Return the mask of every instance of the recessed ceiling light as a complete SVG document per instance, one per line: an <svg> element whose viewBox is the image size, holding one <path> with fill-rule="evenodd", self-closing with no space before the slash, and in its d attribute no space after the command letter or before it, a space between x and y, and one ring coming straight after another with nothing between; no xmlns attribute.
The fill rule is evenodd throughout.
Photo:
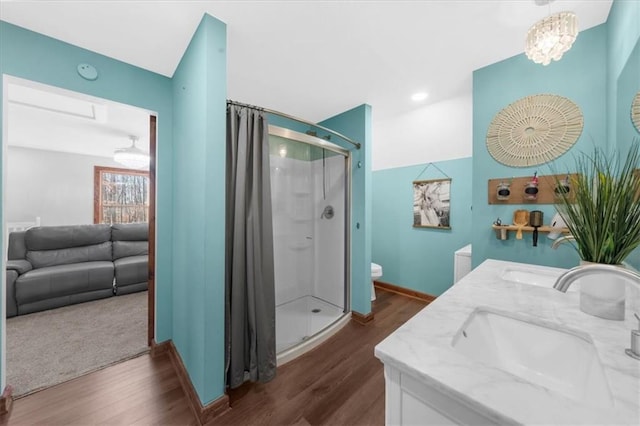
<svg viewBox="0 0 640 426"><path fill-rule="evenodd" d="M412 95L412 100L418 102L416 101L421 101L425 100L428 96L429 95L425 92L420 92Z"/></svg>

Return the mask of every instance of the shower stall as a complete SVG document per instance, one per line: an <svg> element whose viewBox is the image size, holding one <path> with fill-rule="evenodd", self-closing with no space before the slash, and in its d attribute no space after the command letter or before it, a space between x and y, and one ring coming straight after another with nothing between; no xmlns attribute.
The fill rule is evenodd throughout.
<svg viewBox="0 0 640 426"><path fill-rule="evenodd" d="M348 320L349 312L349 241L350 157L348 151L324 139L275 126L269 126L269 136L274 245L276 319L276 348L279 364L290 360L319 343Z"/></svg>

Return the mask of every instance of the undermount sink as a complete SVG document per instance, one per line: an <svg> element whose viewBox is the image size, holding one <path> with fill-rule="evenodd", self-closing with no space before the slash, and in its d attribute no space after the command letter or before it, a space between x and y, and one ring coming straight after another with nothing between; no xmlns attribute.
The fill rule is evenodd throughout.
<svg viewBox="0 0 640 426"><path fill-rule="evenodd" d="M515 314L499 312L488 308L476 308L453 338L452 345L456 351L470 358L509 373L581 403L608 409L613 406L612 396L600 361L595 347L590 337L579 332L561 328L540 321L523 318Z"/></svg>
<svg viewBox="0 0 640 426"><path fill-rule="evenodd" d="M544 271L544 272L537 270L530 270L524 267L506 267L503 271L500 277L502 280L524 284L538 286L552 289L557 279L561 275L561 271L557 273ZM571 286L568 291L577 291L577 286Z"/></svg>

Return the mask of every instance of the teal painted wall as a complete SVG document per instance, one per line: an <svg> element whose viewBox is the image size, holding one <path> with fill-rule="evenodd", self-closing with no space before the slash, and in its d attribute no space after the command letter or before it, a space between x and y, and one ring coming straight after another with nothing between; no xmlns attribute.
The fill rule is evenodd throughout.
<svg viewBox="0 0 640 426"><path fill-rule="evenodd" d="M617 139L618 126L616 124L621 116L628 116L629 105L619 104L619 81L623 73L627 74L624 68L637 66L638 57L637 46L640 36L640 0L614 0L606 23L607 29L607 98L608 138L614 143ZM628 150L628 141L619 140L624 153L625 146ZM628 75L626 84L631 84L632 76ZM640 77L636 74L635 84Z"/></svg>
<svg viewBox="0 0 640 426"><path fill-rule="evenodd" d="M171 284L172 270L172 196L173 192L172 173L172 96L170 79L130 65L4 22L0 20L0 73L42 83L155 111L158 117L157 198L157 257L156 280L156 341L163 341L172 338L172 288ZM77 65L86 62L95 66L100 74L96 81L83 80L76 72ZM2 95L0 92L0 116L2 116ZM4 306L0 306L0 316L4 317ZM6 252L1 254L6 260ZM4 386L4 376L0 382ZM3 242L6 236L0 235ZM0 179L2 173L0 161ZM2 280L6 279L3 272Z"/></svg>
<svg viewBox="0 0 640 426"><path fill-rule="evenodd" d="M532 247L531 234L526 234L524 240L516 241L513 234L508 241L497 241L491 228L492 223L498 216L505 222L510 222L515 209L524 208L532 210L532 206L510 205L489 205L487 199L487 179L515 176L531 176L536 170L540 174L563 173L574 169L574 155L579 151L591 152L594 146L607 147L607 106L605 101L607 93L607 65L607 28L604 24L580 33L571 50L565 54L561 60L545 67L529 60L522 54L475 71L473 75L473 210L472 221L473 267L490 258L560 267L574 267L580 259L569 244L552 251L547 237L542 236L538 247ZM486 147L486 135L489 124L497 113L511 103L523 97L543 93L551 93L569 98L581 108L584 118L584 127L581 137L570 151L548 165L526 168L514 168L505 166L492 159ZM544 214L545 223L549 223L554 211L553 205L539 205Z"/></svg>
<svg viewBox="0 0 640 426"><path fill-rule="evenodd" d="M453 259L455 251L471 242L472 157L437 162L425 169L426 165L421 165L373 171L373 215L372 260L383 267L382 281L437 296L447 290L453 284ZM451 230L444 230L413 227L413 181L445 178L438 168L451 178Z"/></svg>
<svg viewBox="0 0 640 426"><path fill-rule="evenodd" d="M633 143L640 143L640 133L633 125L630 118L630 111L633 98L640 90L640 1L624 1L616 0L613 4L607 22L608 36L607 40L608 56L608 118L610 124L608 130L609 138L617 143L618 151L622 154L626 153ZM637 269L640 269L640 247L627 258L627 262Z"/></svg>
<svg viewBox="0 0 640 426"><path fill-rule="evenodd" d="M273 114L267 114L267 118L268 124L296 131L302 133L304 133L310 130L313 130L313 127L284 117Z"/></svg>
<svg viewBox="0 0 640 426"><path fill-rule="evenodd" d="M351 151L352 157L352 200L351 223L351 307L353 311L363 314L371 313L371 272L370 268L371 258L372 219L371 146L372 139L371 110L370 105L362 105L318 123L323 126L333 130L361 143L361 149L357 149L333 135L331 141ZM325 136L319 131L317 136Z"/></svg>
<svg viewBox="0 0 640 426"><path fill-rule="evenodd" d="M173 217L174 240L173 251L173 339L202 403L207 404L224 394L225 274L225 207L226 118L226 25L206 14L193 37L173 77L174 119L173 137L174 149L173 165L175 189Z"/></svg>
<svg viewBox="0 0 640 426"><path fill-rule="evenodd" d="M617 111L615 118L615 122L616 140L619 152L624 155L630 148L632 144L638 144L640 140L640 133L635 127L631 119L631 108L634 97L640 90L640 39L629 57L626 65L617 80L616 89L616 103L615 107Z"/></svg>

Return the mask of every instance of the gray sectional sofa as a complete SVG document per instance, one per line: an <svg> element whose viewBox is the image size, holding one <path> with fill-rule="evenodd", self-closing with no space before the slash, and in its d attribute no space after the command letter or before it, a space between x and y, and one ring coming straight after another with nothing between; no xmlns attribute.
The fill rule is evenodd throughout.
<svg viewBox="0 0 640 426"><path fill-rule="evenodd" d="M9 236L8 259L6 273L6 316L11 317L112 296L146 290L148 279L148 223L131 224L58 226L35 227L23 232L13 232Z"/></svg>

